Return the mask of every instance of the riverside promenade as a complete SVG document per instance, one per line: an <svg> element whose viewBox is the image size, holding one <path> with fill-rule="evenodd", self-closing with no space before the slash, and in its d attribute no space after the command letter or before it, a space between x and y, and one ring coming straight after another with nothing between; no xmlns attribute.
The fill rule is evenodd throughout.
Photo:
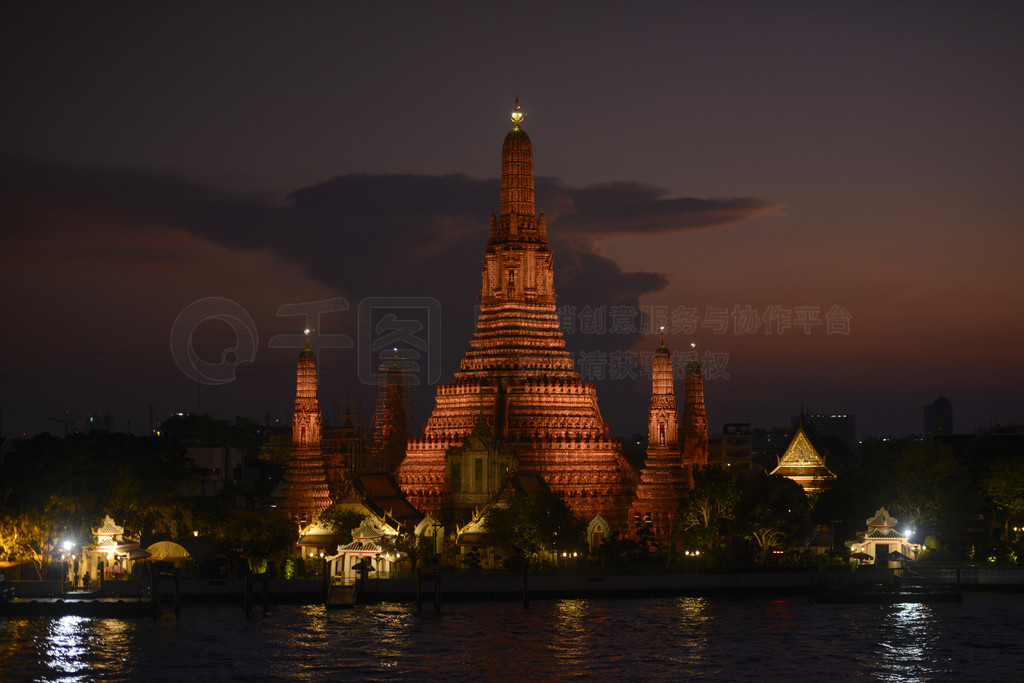
<svg viewBox="0 0 1024 683"><path fill-rule="evenodd" d="M807 595L819 588L851 588L889 582L894 578L894 570L867 568L850 571L844 568L792 567L792 568L691 573L631 574L528 574L527 587L529 599L629 598L687 596L735 596ZM441 602L476 600L523 600L523 575L481 573L476 576L464 571L441 573ZM933 585L958 586L965 590L999 590L1024 591L1024 569L971 567L951 567L916 569L914 577ZM416 598L416 575L405 573L394 577L370 577L362 584L359 602L413 602ZM242 600L245 594L245 579L183 579L178 582L182 601ZM279 603L319 603L325 600L325 584L322 578L307 579L276 579L269 582L270 600ZM75 594L62 594L60 581L17 581L11 583L17 598L73 598ZM137 599L146 594L152 583L147 580L119 580L105 582L103 598ZM160 598L170 599L171 582L161 581ZM432 594L434 580L423 577L423 593Z"/></svg>
<svg viewBox="0 0 1024 683"><path fill-rule="evenodd" d="M855 573L843 572L829 578L814 568L795 568L787 571L756 571L729 573L678 573L611 575L595 574L528 574L527 589L531 599L646 597L666 596L807 594L811 589L824 583L847 585L876 583L891 577L889 570L863 570ZM524 580L522 575L495 575L484 572L474 576L467 572L442 572L440 580L442 600L522 600ZM413 602L416 597L416 579L414 574L407 573L394 577L371 577L365 580L360 590L360 602ZM245 593L245 579L179 579L179 589L182 600L241 599ZM270 598L276 602L322 602L326 593L323 578L270 580ZM68 598L71 594L62 594L60 581L20 581L11 583L18 598ZM152 586L149 580L106 581L102 595L109 598L139 598ZM166 598L170 593L170 582L162 581L160 595ZM433 579L423 578L423 591L432 591Z"/></svg>

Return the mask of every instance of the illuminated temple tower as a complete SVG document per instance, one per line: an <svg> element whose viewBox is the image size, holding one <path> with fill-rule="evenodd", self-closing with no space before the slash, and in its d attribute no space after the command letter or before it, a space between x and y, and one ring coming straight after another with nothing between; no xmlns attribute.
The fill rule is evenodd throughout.
<svg viewBox="0 0 1024 683"><path fill-rule="evenodd" d="M685 373L685 389L683 419L681 432L683 440L683 464L690 467L702 467L708 464L709 449L708 430L704 396L702 369L696 358L695 344L691 344L691 360L687 363Z"/></svg>
<svg viewBox="0 0 1024 683"><path fill-rule="evenodd" d="M297 369L297 384L293 424L292 443L281 489L281 500L278 505L281 510L301 524L308 523L331 504L328 488L321 444L322 418L319 410L317 369L315 355L309 345L309 330L307 330L306 347L300 352Z"/></svg>
<svg viewBox="0 0 1024 683"><path fill-rule="evenodd" d="M397 478L410 501L425 513L460 516L453 506L453 494L485 494L500 487L509 469L538 471L553 491L560 495L582 522L606 522L603 528L626 528L626 514L636 473L622 454L620 442L611 438L600 412L594 385L581 382L566 347L555 311L552 255L547 239L545 217L535 211L532 143L520 124L523 118L517 99L512 126L503 143L499 216L490 218L489 234L483 261L479 319L468 350L453 383L438 386L434 409L421 438L410 441Z"/></svg>
<svg viewBox="0 0 1024 683"><path fill-rule="evenodd" d="M682 465L682 451L680 447L678 414L674 390L672 359L662 331L660 344L654 355L652 369L652 392L649 414L649 443L646 459L629 517L633 533L644 524L651 531L651 539L667 551L681 498L689 488L689 479Z"/></svg>
<svg viewBox="0 0 1024 683"><path fill-rule="evenodd" d="M377 402L373 424L373 435L367 472L395 474L403 458L408 439L408 412L405 391L406 377L396 348L394 359L379 367L381 377L377 390Z"/></svg>

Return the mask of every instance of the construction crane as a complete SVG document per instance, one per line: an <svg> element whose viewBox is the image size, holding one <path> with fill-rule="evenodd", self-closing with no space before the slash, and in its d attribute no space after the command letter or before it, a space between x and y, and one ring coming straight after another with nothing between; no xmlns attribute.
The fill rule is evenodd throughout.
<svg viewBox="0 0 1024 683"><path fill-rule="evenodd" d="M51 417L46 417L45 419L59 423L63 425L63 437L68 437L70 430L74 427L74 423L69 416L69 411L65 411L65 415L63 419Z"/></svg>

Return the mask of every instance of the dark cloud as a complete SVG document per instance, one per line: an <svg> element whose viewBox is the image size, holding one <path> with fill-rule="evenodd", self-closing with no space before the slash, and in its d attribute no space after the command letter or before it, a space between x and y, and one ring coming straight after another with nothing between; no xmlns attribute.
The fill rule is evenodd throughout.
<svg viewBox="0 0 1024 683"><path fill-rule="evenodd" d="M498 207L498 180L477 180L466 176L368 175L342 176L280 196L232 193L168 174L137 170L74 168L0 157L0 213L18 220L5 221L7 240L80 229L83 221L104 234L101 243L80 239L59 258L143 262L164 259L172 269L175 253L162 255L160 240L139 239L138 231L175 230L238 252L269 252L349 298L352 310L364 296L425 296L437 299L444 313L444 350L442 380L450 377L468 343L480 280L480 267L490 213ZM641 296L667 287L668 275L643 271L627 272L600 251L600 242L620 237L716 227L775 212L779 207L760 200L707 200L665 197L664 191L632 182L575 188L547 178L537 178L538 206L546 210L555 263L559 304L578 307L639 306ZM587 350L627 350L640 338L638 334L599 336L586 339ZM203 273L190 272L187 259L176 277L200 286L206 277L213 297L215 280ZM117 231L135 231L134 239L119 242ZM59 214L86 216L71 223L55 217ZM354 333L351 315L341 332ZM167 344L161 339L154 352L163 353Z"/></svg>
<svg viewBox="0 0 1024 683"><path fill-rule="evenodd" d="M346 175L294 191L282 198L224 192L175 175L138 170L88 169L42 164L0 157L4 213L30 213L39 207L83 210L137 219L141 224L179 228L219 244L240 249L268 249L307 268L312 275L330 285L364 296L408 294L412 291L445 299L473 300L477 289L479 261L486 237L487 218L497 205L499 183L465 176L377 175ZM562 299L585 298L594 302L635 303L640 295L661 289L667 284L666 276L648 272L626 272L599 251L596 243L615 238L718 227L779 211L778 205L755 199L666 198L664 190L637 183L615 183L573 189L554 179L537 179L538 206L551 208L547 214Z"/></svg>
<svg viewBox="0 0 1024 683"><path fill-rule="evenodd" d="M558 217L558 226L568 234L600 241L642 234L659 234L722 227L765 215L780 215L781 206L764 200L748 198L720 198L706 199L665 197L667 191L635 183L613 183L565 190L572 201L572 211Z"/></svg>

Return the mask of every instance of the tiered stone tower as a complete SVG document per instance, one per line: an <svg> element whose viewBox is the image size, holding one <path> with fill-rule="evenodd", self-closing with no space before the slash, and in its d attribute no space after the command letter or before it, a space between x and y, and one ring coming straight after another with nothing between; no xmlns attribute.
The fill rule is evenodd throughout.
<svg viewBox="0 0 1024 683"><path fill-rule="evenodd" d="M696 358L695 344L692 345L691 360L687 363L685 371L685 390L682 433L684 443L683 454L683 464L692 467L703 467L707 465L709 453L708 430L704 396L702 369Z"/></svg>
<svg viewBox="0 0 1024 683"><path fill-rule="evenodd" d="M629 517L632 533L645 525L651 533L651 539L663 550L667 550L677 516L680 498L688 491L690 480L682 465L682 451L680 447L678 414L674 390L672 359L662 331L660 343L654 354L652 373L652 392L649 415L649 443L646 459Z"/></svg>
<svg viewBox="0 0 1024 683"><path fill-rule="evenodd" d="M397 478L410 501L425 513L437 514L449 505L452 473L445 459L450 450L462 450L480 418L499 443L514 450L514 469L539 471L553 491L561 495L579 519L587 522L600 513L613 528L626 529L626 513L637 474L622 455L620 443L609 437L608 428L599 411L594 384L581 383L561 333L555 311L552 256L547 239L545 217L535 211L532 143L520 125L524 116L516 99L512 130L505 137L502 152L500 214L490 219L489 236L484 256L478 325L453 383L438 386L435 408L424 429L423 438L411 440ZM490 487L503 479L502 473L485 471L485 466L496 459L482 456L474 472L458 471L462 490Z"/></svg>
<svg viewBox="0 0 1024 683"><path fill-rule="evenodd" d="M318 401L318 381L315 355L309 345L309 330L307 330L306 347L300 352L297 369L297 384L293 426L292 444L281 490L281 501L277 507L302 525L307 524L331 504L321 446L322 419Z"/></svg>
<svg viewBox="0 0 1024 683"><path fill-rule="evenodd" d="M377 390L377 403L374 416L373 433L367 472L395 474L405 454L405 450L408 440L408 414L405 390L406 377L396 348L394 358L389 362L382 364L379 370L381 377Z"/></svg>

